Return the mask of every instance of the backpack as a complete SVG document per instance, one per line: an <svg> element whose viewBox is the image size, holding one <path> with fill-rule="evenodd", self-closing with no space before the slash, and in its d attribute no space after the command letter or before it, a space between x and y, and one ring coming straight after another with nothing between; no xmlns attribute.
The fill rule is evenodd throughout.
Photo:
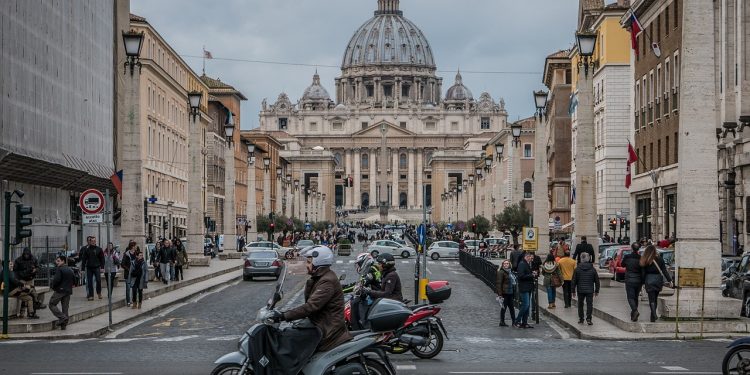
<svg viewBox="0 0 750 375"><path fill-rule="evenodd" d="M560 276L558 272L555 272L551 274L551 280L550 278L551 284L554 288L560 287L563 285L563 281Z"/></svg>

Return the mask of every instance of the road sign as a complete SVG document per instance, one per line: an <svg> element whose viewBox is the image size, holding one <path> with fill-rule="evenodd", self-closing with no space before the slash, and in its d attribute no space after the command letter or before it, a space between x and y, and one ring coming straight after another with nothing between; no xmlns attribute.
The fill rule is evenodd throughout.
<svg viewBox="0 0 750 375"><path fill-rule="evenodd" d="M538 250L538 236L537 238L538 228L536 227L523 227L523 251L534 251Z"/></svg>
<svg viewBox="0 0 750 375"><path fill-rule="evenodd" d="M157 198L155 195L151 195L148 199L148 202L152 204L156 203L158 199Z"/></svg>
<svg viewBox="0 0 750 375"><path fill-rule="evenodd" d="M425 244L425 226L424 224L420 224L417 230L419 244L423 245Z"/></svg>
<svg viewBox="0 0 750 375"><path fill-rule="evenodd" d="M305 230L307 231L311 231L312 227L310 223L305 223Z"/></svg>
<svg viewBox="0 0 750 375"><path fill-rule="evenodd" d="M705 268L678 268L678 285L681 287L685 287L702 288L705 283Z"/></svg>
<svg viewBox="0 0 750 375"><path fill-rule="evenodd" d="M81 194L79 198L79 206L84 214L97 214L101 212L104 208L105 202L103 194L99 191L95 189L88 189Z"/></svg>
<svg viewBox="0 0 750 375"><path fill-rule="evenodd" d="M83 214L82 217L82 222L83 224L102 223L103 221L103 215L101 214Z"/></svg>
<svg viewBox="0 0 750 375"><path fill-rule="evenodd" d="M452 223L448 223L446 226L448 230L452 230L453 226L453 224Z"/></svg>

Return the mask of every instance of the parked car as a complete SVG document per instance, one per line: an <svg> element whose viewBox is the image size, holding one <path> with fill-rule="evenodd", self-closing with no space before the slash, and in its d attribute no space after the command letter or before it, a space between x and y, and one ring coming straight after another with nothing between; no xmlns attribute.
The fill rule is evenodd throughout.
<svg viewBox="0 0 750 375"><path fill-rule="evenodd" d="M408 258L411 256L416 256L416 251L412 248L403 244L390 240L379 240L373 242L369 247L368 245L367 251L371 253L373 257L377 257L381 253L389 253L395 256L400 256L403 258Z"/></svg>
<svg viewBox="0 0 750 375"><path fill-rule="evenodd" d="M478 240L464 240L464 244L467 250L470 251L474 251L474 250L478 251L479 249L479 243L482 241Z"/></svg>
<svg viewBox="0 0 750 375"><path fill-rule="evenodd" d="M613 246L618 246L618 244L614 243L606 242L608 243L602 243L599 245L598 246L598 259L602 259L604 250Z"/></svg>
<svg viewBox="0 0 750 375"><path fill-rule="evenodd" d="M458 258L459 254L459 243L452 241L437 241L432 244L428 249L427 255L433 260L437 260L441 258Z"/></svg>
<svg viewBox="0 0 750 375"><path fill-rule="evenodd" d="M265 250L272 250L276 251L279 256L283 257L289 249L281 246L276 243L268 241L260 241L256 242L252 242L246 245L245 248L246 251Z"/></svg>
<svg viewBox="0 0 750 375"><path fill-rule="evenodd" d="M613 279L616 281L620 281L624 280L625 272L625 267L622 263L624 256L632 253L633 252L632 248L628 245L622 245L617 248L614 254L609 263L609 270L613 275Z"/></svg>
<svg viewBox="0 0 750 375"><path fill-rule="evenodd" d="M508 243L508 239L506 238L487 238L485 239L484 239L488 246L491 247L497 245L507 245Z"/></svg>
<svg viewBox="0 0 750 375"><path fill-rule="evenodd" d="M278 279L283 271L284 262L277 252L272 250L255 250L247 253L244 257L243 280L248 281L258 276L269 276Z"/></svg>

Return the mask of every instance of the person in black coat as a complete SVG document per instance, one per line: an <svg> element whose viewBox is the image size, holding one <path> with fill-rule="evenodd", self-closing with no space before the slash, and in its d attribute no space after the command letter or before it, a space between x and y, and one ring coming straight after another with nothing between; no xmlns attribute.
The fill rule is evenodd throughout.
<svg viewBox="0 0 750 375"><path fill-rule="evenodd" d="M573 257L574 260L577 260L579 264L583 261L580 259L581 254L586 253L590 255L590 263L594 263L596 258L594 250L592 245L587 242L587 237L582 235L581 239L581 243L577 244Z"/></svg>
<svg viewBox="0 0 750 375"><path fill-rule="evenodd" d="M649 305L651 314L650 321L655 322L658 318L656 314L658 297L665 283L672 288L672 280L664 262L657 252L655 246L649 244L644 251L639 263L643 271L643 279L649 300Z"/></svg>
<svg viewBox="0 0 750 375"><path fill-rule="evenodd" d="M94 282L98 299L102 299L101 290L101 275L100 271L104 264L104 253L102 249L96 245L96 236L89 236L87 239L87 246L83 247L80 252L80 255L82 266L86 271L87 298L90 302L94 300Z"/></svg>
<svg viewBox="0 0 750 375"><path fill-rule="evenodd" d="M587 304L586 315L586 320L588 325L592 325L593 301L593 297L598 295L600 288L600 283L599 278L588 253L584 252L579 257L580 263L574 272L572 283L573 298L578 294L578 306L579 324L583 324L584 318L584 312L583 308L584 302Z"/></svg>
<svg viewBox="0 0 750 375"><path fill-rule="evenodd" d="M519 261L517 268L518 289L521 301L521 305L514 326L518 328L534 328L528 324L528 319L530 311L531 295L535 287L535 281L536 275L532 270L532 264L534 256L532 253L526 253L523 258Z"/></svg>
<svg viewBox="0 0 750 375"><path fill-rule="evenodd" d="M638 308L640 291L643 285L643 270L640 264L641 256L639 252L640 247L638 243L634 243L631 245L632 251L623 257L622 263L625 267L625 289L628 303L631 309L631 321L635 322L638 320L639 314Z"/></svg>
<svg viewBox="0 0 750 375"><path fill-rule="evenodd" d="M52 281L50 287L53 292L49 302L49 309L58 320L57 323L60 326L61 330L65 330L68 323L69 317L68 313L70 298L73 292L73 288L75 281L75 276L73 272L67 265L67 259L64 255L60 255L55 260L57 267ZM57 303L61 303L62 311L57 307Z"/></svg>

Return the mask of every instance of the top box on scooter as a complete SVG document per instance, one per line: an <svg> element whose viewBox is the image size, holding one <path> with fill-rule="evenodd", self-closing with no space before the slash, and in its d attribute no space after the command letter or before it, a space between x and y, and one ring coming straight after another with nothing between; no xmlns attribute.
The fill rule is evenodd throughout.
<svg viewBox="0 0 750 375"><path fill-rule="evenodd" d="M394 300L382 298L376 301L372 306L367 316L371 329L376 332L383 332L395 330L402 327L408 318L412 315L412 311L401 302Z"/></svg>
<svg viewBox="0 0 750 375"><path fill-rule="evenodd" d="M451 295L451 288L447 281L434 281L427 284L426 289L426 293L428 301L432 304L436 304L441 303L448 299Z"/></svg>

